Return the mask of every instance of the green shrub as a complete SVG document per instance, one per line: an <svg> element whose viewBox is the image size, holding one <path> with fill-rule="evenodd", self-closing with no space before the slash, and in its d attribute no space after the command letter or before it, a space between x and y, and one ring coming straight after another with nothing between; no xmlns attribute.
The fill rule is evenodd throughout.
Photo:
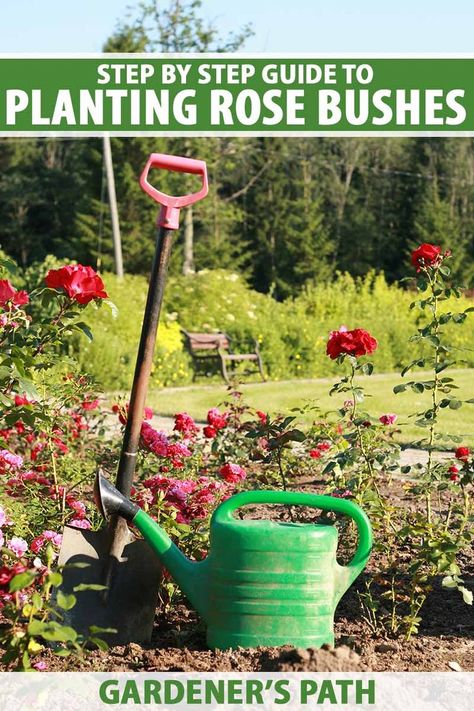
<svg viewBox="0 0 474 711"><path fill-rule="evenodd" d="M76 353L81 367L87 372L92 374L106 390L128 390L131 386L147 293L147 282L143 276L126 275L122 281L107 273L103 278L110 298L117 308L116 315L107 308L96 309L92 316L88 319L94 338L90 343L86 338L75 339L71 346ZM184 351L179 325L173 317L164 314L161 320L158 336L154 367L152 374L152 386L158 387L189 382L192 374L188 356Z"/></svg>
<svg viewBox="0 0 474 711"><path fill-rule="evenodd" d="M342 326L365 328L377 338L379 345L373 359L379 372L393 371L422 353L420 345L408 340L411 333L423 323L423 316L408 308L414 294L394 284L388 286L383 275L372 272L361 279L342 273L333 283L308 284L298 297L281 302L250 289L241 276L224 270L205 270L191 276L171 278L167 286L152 383L156 386L188 384L192 377L192 365L181 338L180 327L193 331L225 331L233 340L233 349L245 353L258 339L266 373L274 380L296 377L329 377L337 371L337 365L328 359L325 352L328 333ZM141 276L127 276L121 282L109 274L104 277L107 290L119 310L116 318L105 308L92 311L89 320L95 341L88 343L84 337L75 341L74 348L79 351L79 361L86 371L92 373L106 389L128 389L131 383L146 296L147 281ZM446 329L453 344L457 348L460 364L474 367L474 324L468 321L462 330L450 325ZM468 300L463 298L459 303L460 311L468 305Z"/></svg>
<svg viewBox="0 0 474 711"><path fill-rule="evenodd" d="M204 270L191 276L171 278L166 294L165 301L168 312L172 312L183 328L189 331L215 332L220 331L226 332L233 340L232 345L235 352L246 352L254 347L254 341L258 341L263 355L266 370L274 379L287 376L288 353L286 345L282 338L285 316L284 306L268 296L249 289L241 275L223 270Z"/></svg>

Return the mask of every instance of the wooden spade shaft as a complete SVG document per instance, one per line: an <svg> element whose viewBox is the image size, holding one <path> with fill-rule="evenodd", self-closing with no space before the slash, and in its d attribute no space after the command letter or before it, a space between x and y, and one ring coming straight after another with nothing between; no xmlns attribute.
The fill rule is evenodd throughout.
<svg viewBox="0 0 474 711"><path fill-rule="evenodd" d="M172 244L173 231L160 226L158 233L139 345L127 418L116 479L116 488L125 496L129 498L134 475L150 375L152 367L158 327ZM119 517L113 517L109 523L110 543L110 555L119 561L124 545L128 542L130 535L125 520ZM110 584L113 565L108 565L105 584Z"/></svg>

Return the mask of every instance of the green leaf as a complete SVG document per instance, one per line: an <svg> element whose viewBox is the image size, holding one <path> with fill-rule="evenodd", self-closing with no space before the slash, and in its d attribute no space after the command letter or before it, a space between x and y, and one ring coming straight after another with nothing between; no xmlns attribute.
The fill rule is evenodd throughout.
<svg viewBox="0 0 474 711"><path fill-rule="evenodd" d="M462 401L452 398L449 403L449 408L453 410L456 410L462 407Z"/></svg>
<svg viewBox="0 0 474 711"><path fill-rule="evenodd" d="M29 635L35 637L42 636L43 632L47 629L46 623L39 620L32 620L28 625L27 630Z"/></svg>
<svg viewBox="0 0 474 711"><path fill-rule="evenodd" d="M364 400L364 393L361 389L357 388L353 390L354 396L354 398L357 403L362 403Z"/></svg>
<svg viewBox="0 0 474 711"><path fill-rule="evenodd" d="M47 578L47 582L54 587L57 587L62 584L63 580L63 579L62 575L58 572L55 571L50 573Z"/></svg>
<svg viewBox="0 0 474 711"><path fill-rule="evenodd" d="M425 388L422 382L414 382L411 386L412 390L418 393L423 393Z"/></svg>
<svg viewBox="0 0 474 711"><path fill-rule="evenodd" d="M408 386L405 384L400 384L396 386L393 389L394 394L399 394L397 393L405 392Z"/></svg>
<svg viewBox="0 0 474 711"><path fill-rule="evenodd" d="M109 307L107 308L110 308L112 315L114 319L118 317L119 313L117 306L109 299L105 299L98 303L103 303Z"/></svg>
<svg viewBox="0 0 474 711"><path fill-rule="evenodd" d="M118 630L115 628L106 628L98 626L92 625L89 628L90 635L91 634L95 635L100 634L116 634Z"/></svg>
<svg viewBox="0 0 474 711"><path fill-rule="evenodd" d="M285 432L276 438L276 446L281 446L291 441L301 442L306 439L306 435L301 431L297 429L293 429Z"/></svg>
<svg viewBox="0 0 474 711"><path fill-rule="evenodd" d="M439 319L440 324L444 324L443 325L449 322L451 318L451 314L449 313L445 313L447 314L441 314L439 318Z"/></svg>
<svg viewBox="0 0 474 711"><path fill-rule="evenodd" d="M79 569L84 569L90 567L91 565L90 563L82 562L76 562L74 563L69 563L61 567L63 568L60 569L74 569L72 568Z"/></svg>
<svg viewBox="0 0 474 711"><path fill-rule="evenodd" d="M71 627L64 625L62 625L54 621L44 622L38 620L34 620L28 624L28 634L35 637L41 637L47 641L62 642L74 642L77 638L77 632Z"/></svg>
<svg viewBox="0 0 474 711"><path fill-rule="evenodd" d="M37 400L39 397L38 393L34 384L31 380L23 377L18 377L18 383L21 390L31 399Z"/></svg>
<svg viewBox="0 0 474 711"><path fill-rule="evenodd" d="M468 605L472 605L473 603L473 595L472 591L469 590L463 586L461 586L458 588L462 595L464 602Z"/></svg>
<svg viewBox="0 0 474 711"><path fill-rule="evenodd" d="M9 592L13 593L23 589L31 585L36 577L35 573L26 571L15 576L10 580L9 585Z"/></svg>
<svg viewBox="0 0 474 711"><path fill-rule="evenodd" d="M75 595L71 594L66 594L59 590L56 597L56 602L59 607L64 610L68 610L72 609L75 605L77 600Z"/></svg>
<svg viewBox="0 0 474 711"><path fill-rule="evenodd" d="M77 632L71 627L64 625L60 625L53 622L48 623L48 629L42 634L43 638L49 641L66 642L74 642L77 638Z"/></svg>
<svg viewBox="0 0 474 711"><path fill-rule="evenodd" d="M33 594L31 599L32 603L37 610L38 611L42 609L43 605L43 601L39 593L35 592Z"/></svg>
<svg viewBox="0 0 474 711"><path fill-rule="evenodd" d="M100 651L106 651L109 649L109 645L103 640L99 638L95 637L90 637L92 638L89 638L88 642L95 644Z"/></svg>
<svg viewBox="0 0 474 711"><path fill-rule="evenodd" d="M93 591L97 591L104 590L108 589L106 585L96 584L87 584L83 583L78 585L73 588L74 592Z"/></svg>
<svg viewBox="0 0 474 711"><path fill-rule="evenodd" d="M17 271L17 266L14 261L8 258L4 257L0 260L0 267L8 271L11 275L15 275Z"/></svg>
<svg viewBox="0 0 474 711"><path fill-rule="evenodd" d="M87 324L83 322L78 322L80 323L75 324L76 328L81 331L85 334L89 341L93 342L93 336L92 332Z"/></svg>
<svg viewBox="0 0 474 711"><path fill-rule="evenodd" d="M449 361L445 361L441 363L438 363L435 367L435 373L439 373L443 371L447 368L456 363L452 360Z"/></svg>
<svg viewBox="0 0 474 711"><path fill-rule="evenodd" d="M71 655L72 651L73 650L62 648L58 649L52 651L56 656L61 657L67 657Z"/></svg>

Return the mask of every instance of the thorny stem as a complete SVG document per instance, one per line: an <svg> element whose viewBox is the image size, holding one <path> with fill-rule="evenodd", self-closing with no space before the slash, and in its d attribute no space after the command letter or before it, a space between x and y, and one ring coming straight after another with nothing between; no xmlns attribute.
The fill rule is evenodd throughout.
<svg viewBox="0 0 474 711"><path fill-rule="evenodd" d="M51 322L51 326L55 326L59 324L62 318L68 309L72 304L73 300L67 297L62 303L59 310L58 314L53 318ZM55 334L51 332L47 337L42 340L37 347L34 352L34 356L41 354L47 344Z"/></svg>
<svg viewBox="0 0 474 711"><path fill-rule="evenodd" d="M462 521L458 533L458 542L468 522L470 513L470 500L469 495L466 489L461 485L463 497L463 506Z"/></svg>
<svg viewBox="0 0 474 711"><path fill-rule="evenodd" d="M413 592L410 600L411 616L412 620L416 618L424 603L426 599L426 595L422 595L414 606L413 596ZM412 624L408 630L406 636L406 641L410 641L412 635L415 630Z"/></svg>
<svg viewBox="0 0 474 711"><path fill-rule="evenodd" d="M355 418L357 411L357 404L355 394L355 387L354 382L356 371L356 369L353 363L351 363L351 372L349 380L350 389L351 391L353 400L351 418L357 432L357 436L358 444L360 449L368 471L371 483L372 483L380 499L382 496L375 480L375 474L372 462L368 455L363 443L362 430L359 424L355 424ZM358 478L359 488L362 483L362 478L359 474Z"/></svg>
<svg viewBox="0 0 474 711"><path fill-rule="evenodd" d="M357 407L357 403L356 399L355 392L354 380L356 371L355 366L351 362L351 372L349 382L350 388L352 395L352 407L351 420L354 421L356 415Z"/></svg>
<svg viewBox="0 0 474 711"><path fill-rule="evenodd" d="M436 271L434 277L427 271L430 287L433 297L433 304L432 308L434 328L432 334L438 342L435 344L434 367L434 383L432 391L432 417L429 429L428 451L427 474L431 480L433 461L433 446L437 420L437 415L439 408L438 396L439 392L439 378L438 369L440 360L439 335L439 327L438 308L439 304L436 289ZM431 503L431 494L429 489L426 494L426 509L428 522L431 523L432 518Z"/></svg>
<svg viewBox="0 0 474 711"><path fill-rule="evenodd" d="M398 626L396 620L396 602L395 581L394 576L392 576L391 581L391 600L392 604L391 615L391 630L394 634L396 631Z"/></svg>
<svg viewBox="0 0 474 711"><path fill-rule="evenodd" d="M448 530L451 519L453 504L453 500L451 497L450 499L446 516L444 531L447 532Z"/></svg>
<svg viewBox="0 0 474 711"><path fill-rule="evenodd" d="M286 477L282 463L282 447L280 446L277 450L277 462L280 475L282 482L283 489L286 493L287 489L287 484ZM289 513L291 521L294 522L295 520L292 508L291 506L288 506Z"/></svg>

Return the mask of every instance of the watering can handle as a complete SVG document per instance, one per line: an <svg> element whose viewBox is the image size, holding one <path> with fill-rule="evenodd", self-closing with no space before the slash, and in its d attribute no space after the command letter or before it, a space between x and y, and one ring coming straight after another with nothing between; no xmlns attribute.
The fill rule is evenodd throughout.
<svg viewBox="0 0 474 711"><path fill-rule="evenodd" d="M352 560L345 566L337 566L341 577L338 586L341 595L345 591L364 568L368 560L372 546L372 530L370 522L364 511L356 504L351 501L330 496L299 492L292 492L263 490L259 491L244 492L234 495L221 504L214 513L213 520L217 523L225 523L233 520L233 512L242 506L253 504L277 504L310 506L324 510L337 512L351 517L356 523L358 530L358 545Z"/></svg>
<svg viewBox="0 0 474 711"><path fill-rule="evenodd" d="M161 209L158 220L158 226L168 229L178 229L180 208L193 204L206 196L208 192L208 184L206 163L200 160L183 157L152 153L149 157L140 178L140 185L145 192L161 205ZM172 196L161 192L150 184L148 180L149 171L153 168L160 168L171 171L201 176L201 187L199 191L191 194L180 196Z"/></svg>

